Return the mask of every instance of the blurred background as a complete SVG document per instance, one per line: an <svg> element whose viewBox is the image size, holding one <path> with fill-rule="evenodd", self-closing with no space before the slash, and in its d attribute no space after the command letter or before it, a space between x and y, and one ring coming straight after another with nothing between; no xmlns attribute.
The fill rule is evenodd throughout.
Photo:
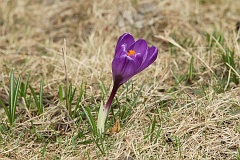
<svg viewBox="0 0 240 160"><path fill-rule="evenodd" d="M118 38L125 32L131 33L136 39L143 38L151 45L158 47L159 53L156 62L129 82L129 90L122 87L118 94L117 103L113 106L115 110L119 109L118 114L122 114L121 107L125 106L131 110L125 119L120 119L122 129L121 133L112 136L104 142L110 157L114 159L172 159L234 159L236 154L240 155L239 136L239 114L234 112L239 110L239 94L240 52L239 45L240 11L240 0L88 0L0 0L0 97L4 103L8 104L9 76L11 69L14 69L16 77L21 76L24 82L31 71L30 83L38 92L41 79L44 77L44 102L46 113L45 119L32 114L36 133L32 134L32 125L22 104L17 109L18 116L16 129L12 132L2 131L7 120L2 107L0 107L0 118L3 122L0 127L3 137L0 133L0 146L6 147L0 151L0 158L27 159L43 157L47 159L77 159L85 159L83 153L92 159L105 156L101 154L92 140L90 126L85 116L79 126L69 127L71 123L77 119L68 119L64 106L58 99L58 86L65 83L64 59L62 53L62 48L66 39L67 59L66 63L69 81L78 88L84 83L86 92L81 103L84 107L88 105L95 119L101 100L106 101L108 95L112 85L111 64ZM154 119L161 133L155 143L148 139L148 135ZM133 98L138 92L142 95L137 99L135 109L131 108ZM69 129L63 131L50 126L50 122ZM44 143L41 137L36 137L40 133L45 136ZM79 108L80 115L84 115L82 108ZM42 156L42 151L46 151L46 157ZM154 138L158 133L154 129ZM101 92L106 85L105 92ZM228 64L236 71L231 70ZM131 97L126 99L125 95ZM111 121L110 126L114 126Z"/></svg>

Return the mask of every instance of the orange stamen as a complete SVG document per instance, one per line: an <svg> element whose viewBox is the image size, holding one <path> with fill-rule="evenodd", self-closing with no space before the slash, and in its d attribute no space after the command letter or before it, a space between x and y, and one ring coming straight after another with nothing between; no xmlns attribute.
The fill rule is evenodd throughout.
<svg viewBox="0 0 240 160"><path fill-rule="evenodd" d="M136 54L137 53L133 50L129 50L127 53L128 57L129 56Z"/></svg>

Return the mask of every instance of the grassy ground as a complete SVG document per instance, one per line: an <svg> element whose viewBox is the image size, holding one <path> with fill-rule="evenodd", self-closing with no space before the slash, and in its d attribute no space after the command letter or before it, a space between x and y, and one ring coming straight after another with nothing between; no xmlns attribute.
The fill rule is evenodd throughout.
<svg viewBox="0 0 240 160"><path fill-rule="evenodd" d="M240 159L240 89L239 85L240 63L239 27L236 25L240 19L240 5L239 0L176 0L148 1L128 0L92 1L74 0L70 1L54 0L2 0L0 7L0 71L1 75L0 86L0 99L8 108L10 73L12 68L16 78L21 77L22 86L26 81L30 71L29 84L34 92L39 96L42 77L44 77L43 90L43 115L39 112L33 93L27 88L26 99L29 104L19 95L16 108L16 118L15 125L11 127L2 105L0 105L0 159L123 159L127 160L136 159L224 159L231 160ZM123 32L129 32L137 38L145 38L150 44L159 47L159 55L155 63L120 88L114 101L106 127L110 130L114 125L115 121L119 120L121 128L120 133L110 133L100 137L93 133L89 120L86 115L92 115L95 122L101 101L106 102L112 86L111 64L117 39ZM61 52L66 38L67 53L66 62L68 80L76 89L71 108L77 113L70 115L59 90L59 85L65 87L64 59Z"/></svg>

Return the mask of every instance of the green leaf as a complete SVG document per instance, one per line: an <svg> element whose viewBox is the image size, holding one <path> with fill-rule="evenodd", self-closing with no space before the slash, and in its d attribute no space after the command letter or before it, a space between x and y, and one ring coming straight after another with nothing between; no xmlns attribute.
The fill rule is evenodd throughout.
<svg viewBox="0 0 240 160"><path fill-rule="evenodd" d="M40 84L40 88L39 97L39 109L40 113L38 114L42 114L43 112L43 90L44 80L42 77L42 80Z"/></svg>
<svg viewBox="0 0 240 160"><path fill-rule="evenodd" d="M30 86L31 93L33 96L35 103L37 107L38 109L39 107L39 102L36 94L34 90L31 86L30 84L29 88Z"/></svg>
<svg viewBox="0 0 240 160"><path fill-rule="evenodd" d="M92 114L89 108L87 107L83 107L82 105L82 108L85 114L86 115L91 127L92 131L94 134L95 135L97 135L97 127L92 115Z"/></svg>

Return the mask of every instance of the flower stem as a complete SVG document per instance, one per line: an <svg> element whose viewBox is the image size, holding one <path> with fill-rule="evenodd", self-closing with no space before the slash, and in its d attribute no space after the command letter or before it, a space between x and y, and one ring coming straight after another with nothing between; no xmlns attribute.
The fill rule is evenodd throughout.
<svg viewBox="0 0 240 160"><path fill-rule="evenodd" d="M104 130L105 126L105 122L107 118L110 108L111 105L113 100L120 85L118 85L114 84L112 91L108 100L105 107L104 107L102 103L101 104L98 115L97 126L98 129L100 133L103 133L105 129Z"/></svg>
<svg viewBox="0 0 240 160"><path fill-rule="evenodd" d="M118 85L114 84L114 85L109 98L106 104L106 111L109 112L110 107L115 96L118 89L120 85Z"/></svg>

